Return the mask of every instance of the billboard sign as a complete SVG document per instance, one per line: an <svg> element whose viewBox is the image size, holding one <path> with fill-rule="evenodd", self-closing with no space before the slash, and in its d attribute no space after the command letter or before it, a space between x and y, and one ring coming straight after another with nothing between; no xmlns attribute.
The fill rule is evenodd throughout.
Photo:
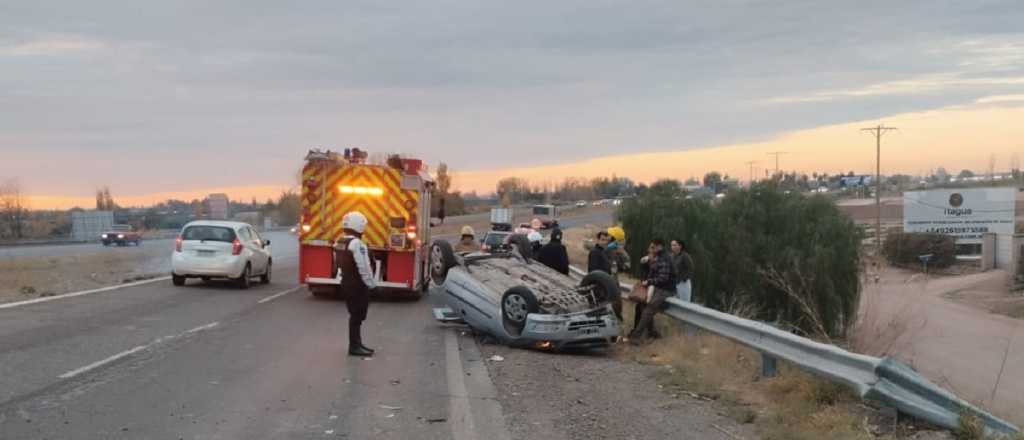
<svg viewBox="0 0 1024 440"><path fill-rule="evenodd" d="M1013 187L981 188L943 189L920 191L909 191L904 193L904 231L909 232L928 232L956 236L958 244L981 244L983 233L1014 234L1016 194L1017 189Z"/></svg>

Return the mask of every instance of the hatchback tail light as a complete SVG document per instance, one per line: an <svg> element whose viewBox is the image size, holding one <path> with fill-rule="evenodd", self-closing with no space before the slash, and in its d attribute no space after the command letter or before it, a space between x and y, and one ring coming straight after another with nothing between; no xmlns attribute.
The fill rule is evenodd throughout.
<svg viewBox="0 0 1024 440"><path fill-rule="evenodd" d="M242 250L242 243L237 239L235 239L232 244L233 246L232 251L232 255L240 255L240 254Z"/></svg>
<svg viewBox="0 0 1024 440"><path fill-rule="evenodd" d="M180 235L176 238L175 251L178 252L182 252L182 244L183 240L181 236Z"/></svg>

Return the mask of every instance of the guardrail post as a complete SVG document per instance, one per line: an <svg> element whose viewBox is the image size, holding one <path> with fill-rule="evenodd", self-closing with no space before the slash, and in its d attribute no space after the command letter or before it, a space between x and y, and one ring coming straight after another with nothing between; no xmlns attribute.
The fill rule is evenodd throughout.
<svg viewBox="0 0 1024 440"><path fill-rule="evenodd" d="M767 354L762 352L761 355L761 376L770 378L776 376L777 372L777 359Z"/></svg>

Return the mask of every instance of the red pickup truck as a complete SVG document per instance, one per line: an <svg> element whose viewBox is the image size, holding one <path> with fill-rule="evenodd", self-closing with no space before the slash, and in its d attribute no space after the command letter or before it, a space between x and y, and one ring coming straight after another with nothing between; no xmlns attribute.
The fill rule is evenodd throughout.
<svg viewBox="0 0 1024 440"><path fill-rule="evenodd" d="M129 244L140 245L141 237L139 233L133 230L132 226L128 225L113 225L111 229L101 234L101 240L104 246L109 246L113 244L120 246L124 246Z"/></svg>

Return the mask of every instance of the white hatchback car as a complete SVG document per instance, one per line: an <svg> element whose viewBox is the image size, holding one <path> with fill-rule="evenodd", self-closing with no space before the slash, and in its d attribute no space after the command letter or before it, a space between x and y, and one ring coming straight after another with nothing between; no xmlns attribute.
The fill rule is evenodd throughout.
<svg viewBox="0 0 1024 440"><path fill-rule="evenodd" d="M248 288L252 278L258 276L263 284L271 283L272 259L269 245L271 241L262 239L252 226L246 223L227 221L194 221L185 225L177 239L175 250L172 256L172 280L174 285L179 286L184 285L187 278L216 279L231 279L241 288Z"/></svg>

